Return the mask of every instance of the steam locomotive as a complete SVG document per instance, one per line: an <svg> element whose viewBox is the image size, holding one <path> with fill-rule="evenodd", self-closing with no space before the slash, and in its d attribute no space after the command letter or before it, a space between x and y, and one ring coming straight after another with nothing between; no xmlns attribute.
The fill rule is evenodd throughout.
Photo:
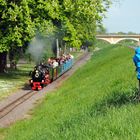
<svg viewBox="0 0 140 140"><path fill-rule="evenodd" d="M29 81L30 87L31 85L32 90L41 90L42 88L50 83L59 77L71 68L74 62L74 59L72 55L66 55L68 56L64 56L61 58L52 58L48 59L48 62L46 64L42 63L34 67L34 70L30 73L31 77L31 79Z"/></svg>

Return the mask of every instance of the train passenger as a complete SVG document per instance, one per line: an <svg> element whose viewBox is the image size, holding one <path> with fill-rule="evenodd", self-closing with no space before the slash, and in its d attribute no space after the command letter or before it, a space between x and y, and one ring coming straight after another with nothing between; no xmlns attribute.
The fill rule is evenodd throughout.
<svg viewBox="0 0 140 140"><path fill-rule="evenodd" d="M48 69L45 73L45 78L46 80L50 78L49 74L49 70Z"/></svg>
<svg viewBox="0 0 140 140"><path fill-rule="evenodd" d="M60 64L60 58L57 58L55 59L59 66Z"/></svg>
<svg viewBox="0 0 140 140"><path fill-rule="evenodd" d="M62 65L63 63L62 55L59 59L59 64Z"/></svg>
<svg viewBox="0 0 140 140"><path fill-rule="evenodd" d="M62 56L61 56L60 60L60 64L61 64L65 63L66 59L64 55Z"/></svg>
<svg viewBox="0 0 140 140"><path fill-rule="evenodd" d="M75 57L71 54L69 54L70 58L73 59Z"/></svg>
<svg viewBox="0 0 140 140"><path fill-rule="evenodd" d="M54 58L53 63L53 68L56 68L58 65L58 63Z"/></svg>
<svg viewBox="0 0 140 140"><path fill-rule="evenodd" d="M49 58L48 61L48 66L52 67L53 66L53 62L52 58Z"/></svg>

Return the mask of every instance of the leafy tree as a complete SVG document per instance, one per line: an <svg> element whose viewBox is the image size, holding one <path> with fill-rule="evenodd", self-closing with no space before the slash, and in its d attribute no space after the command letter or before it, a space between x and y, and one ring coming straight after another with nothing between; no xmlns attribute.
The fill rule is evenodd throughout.
<svg viewBox="0 0 140 140"><path fill-rule="evenodd" d="M41 34L42 37L44 37L54 33L59 40L60 40L61 44L67 44L67 46L78 47L86 42L92 42L95 36L97 27L101 25L104 14L109 6L110 4L110 0L52 0L0 0L0 29L1 27L0 34L0 55L6 55L8 51L10 55L10 60L12 61L16 55L17 48L22 47L25 49L27 48L26 46L35 35L37 33ZM5 64L0 69L0 71L3 71L6 64L0 61L0 65ZM6 61L6 57L1 57L5 59L2 61ZM87 43L90 44L92 43Z"/></svg>
<svg viewBox="0 0 140 140"><path fill-rule="evenodd" d="M103 16L104 13L109 4L109 1L95 0L83 0L85 1L77 0L73 1L73 0L62 0L60 1L62 14L61 19L62 27L65 32L64 37L63 39L68 42L70 42L70 45L79 47L82 44L86 41L90 41L95 39L94 38L96 31L97 25L98 27L101 23Z"/></svg>
<svg viewBox="0 0 140 140"><path fill-rule="evenodd" d="M25 42L28 42L31 38L33 35L32 25L34 25L31 22L29 10L27 1L25 0L16 1L16 0L5 0L0 3L1 7L1 12L0 19L1 17L0 28L2 29L0 41L0 51L2 56L3 54L3 52L8 52L9 50L9 55L13 54L17 48L17 47L21 47L24 46ZM11 61L13 60L16 54L15 52L14 54L9 61ZM1 71L3 71L3 69L0 70ZM7 60L2 60L5 61ZM4 65L3 67L5 67Z"/></svg>

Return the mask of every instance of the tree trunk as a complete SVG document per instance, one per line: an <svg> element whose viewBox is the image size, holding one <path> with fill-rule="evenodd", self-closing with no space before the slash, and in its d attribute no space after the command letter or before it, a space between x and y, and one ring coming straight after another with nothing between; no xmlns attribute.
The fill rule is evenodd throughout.
<svg viewBox="0 0 140 140"><path fill-rule="evenodd" d="M9 55L10 67L12 69L16 69L16 62L14 58L15 52L12 50L9 51Z"/></svg>
<svg viewBox="0 0 140 140"><path fill-rule="evenodd" d="M6 68L7 60L7 52L4 52L0 53L0 73L1 73L5 72Z"/></svg>

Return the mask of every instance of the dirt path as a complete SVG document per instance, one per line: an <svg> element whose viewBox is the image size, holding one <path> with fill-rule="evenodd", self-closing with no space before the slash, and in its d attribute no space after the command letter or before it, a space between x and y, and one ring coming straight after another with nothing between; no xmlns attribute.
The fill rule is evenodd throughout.
<svg viewBox="0 0 140 140"><path fill-rule="evenodd" d="M67 79L79 68L83 65L89 60L91 55L90 54L86 52L85 54L76 61L73 67L69 71L64 74L59 78L52 83L50 84L42 90L37 92L34 96L30 97L30 99L26 101L19 105L15 108L8 114L4 117L0 119L0 127L7 127L11 124L12 124L18 120L19 120L30 117L29 116L29 111L34 108L36 103L41 99L47 95L45 94L56 89ZM30 91L31 90L21 90L13 94L4 100L3 99L0 103L0 110L7 105L21 96Z"/></svg>

